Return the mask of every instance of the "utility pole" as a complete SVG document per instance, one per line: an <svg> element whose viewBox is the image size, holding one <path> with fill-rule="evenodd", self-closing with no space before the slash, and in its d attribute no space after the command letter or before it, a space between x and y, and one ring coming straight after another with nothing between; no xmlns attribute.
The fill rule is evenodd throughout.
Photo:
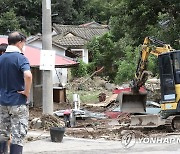
<svg viewBox="0 0 180 154"><path fill-rule="evenodd" d="M42 49L45 50L52 50L52 32L51 27L52 29L51 20L51 0L42 0ZM43 84L42 89L43 95L42 93L43 99L42 97L43 103L43 114L48 114L52 115L53 113L53 85L52 70L43 70Z"/></svg>

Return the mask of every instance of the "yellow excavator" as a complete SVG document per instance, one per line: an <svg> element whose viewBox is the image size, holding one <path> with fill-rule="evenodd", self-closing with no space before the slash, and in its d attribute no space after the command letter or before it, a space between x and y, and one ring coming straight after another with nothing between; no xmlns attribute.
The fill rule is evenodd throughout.
<svg viewBox="0 0 180 154"><path fill-rule="evenodd" d="M120 104L120 111L125 112L131 113L131 119L130 128L152 128L161 126L165 127L170 130L180 129L180 50L176 50L172 48L169 44L165 44L165 43L152 37L145 37L140 54L136 71L135 76L133 80L130 84L130 92L122 92L118 95L117 99ZM146 107L147 95L146 91L140 91L141 87L145 85L145 83L148 78L149 72L147 71L148 59L150 54L157 56L158 60L159 70L160 76L161 98L160 107L161 105L161 110L159 114L146 114Z"/></svg>

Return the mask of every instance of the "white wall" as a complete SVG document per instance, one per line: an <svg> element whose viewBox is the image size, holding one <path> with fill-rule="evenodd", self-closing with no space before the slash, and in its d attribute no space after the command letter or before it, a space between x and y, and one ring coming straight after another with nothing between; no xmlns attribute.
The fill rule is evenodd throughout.
<svg viewBox="0 0 180 154"><path fill-rule="evenodd" d="M89 60L88 59L88 49L84 49L83 61L88 64Z"/></svg>
<svg viewBox="0 0 180 154"><path fill-rule="evenodd" d="M54 50L58 56L59 55L65 56L65 49L63 49L59 47L52 45L52 50ZM29 45L42 49L42 41L40 40L36 40L36 41L29 43Z"/></svg>
<svg viewBox="0 0 180 154"><path fill-rule="evenodd" d="M53 84L57 86L60 82L64 87L67 83L67 68L55 68L53 71Z"/></svg>
<svg viewBox="0 0 180 154"><path fill-rule="evenodd" d="M57 47L53 45L52 47L52 51L53 49L56 53L56 55L65 56L65 49L62 49Z"/></svg>
<svg viewBox="0 0 180 154"><path fill-rule="evenodd" d="M38 40L37 41L33 41L33 42L27 44L29 45L42 49L42 41Z"/></svg>

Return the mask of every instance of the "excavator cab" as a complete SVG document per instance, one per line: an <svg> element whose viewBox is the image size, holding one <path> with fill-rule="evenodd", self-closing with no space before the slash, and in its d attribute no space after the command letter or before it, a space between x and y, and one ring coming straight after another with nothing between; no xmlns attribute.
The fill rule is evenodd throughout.
<svg viewBox="0 0 180 154"><path fill-rule="evenodd" d="M172 53L167 53L159 55L158 59L159 61L160 80L161 82L161 101L164 102L168 102L175 101L175 78L173 68L173 58Z"/></svg>
<svg viewBox="0 0 180 154"><path fill-rule="evenodd" d="M180 50L176 50L176 51L165 53L162 54L158 56L159 66L160 73L161 89L161 106L162 114L164 118L168 117L170 115L174 115L178 114L178 111L180 114L180 108L179 104L180 96Z"/></svg>

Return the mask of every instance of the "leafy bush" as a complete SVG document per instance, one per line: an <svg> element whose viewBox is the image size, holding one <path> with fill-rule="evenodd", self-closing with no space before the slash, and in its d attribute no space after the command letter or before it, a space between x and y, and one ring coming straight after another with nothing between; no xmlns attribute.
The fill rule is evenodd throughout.
<svg viewBox="0 0 180 154"><path fill-rule="evenodd" d="M71 71L71 73L73 77L82 77L87 75L87 64L82 61L83 60L78 60L79 64L80 65L76 68L72 68Z"/></svg>
<svg viewBox="0 0 180 154"><path fill-rule="evenodd" d="M157 76L159 73L158 59L159 58L153 55L149 55L148 61L148 65L147 70L152 72L153 77L154 76Z"/></svg>
<svg viewBox="0 0 180 154"><path fill-rule="evenodd" d="M89 75L93 73L95 71L96 67L94 62L89 62L91 63L86 64L87 70L87 74L89 74Z"/></svg>
<svg viewBox="0 0 180 154"><path fill-rule="evenodd" d="M122 83L133 79L135 75L139 57L139 52L140 52L139 48L135 48L134 52L132 46L127 46L125 50L125 56L122 61L121 59L119 62L118 69L115 79L115 83ZM150 54L147 60L148 60L147 69L148 71L152 72L153 76L157 75L158 73L158 61L156 56Z"/></svg>

